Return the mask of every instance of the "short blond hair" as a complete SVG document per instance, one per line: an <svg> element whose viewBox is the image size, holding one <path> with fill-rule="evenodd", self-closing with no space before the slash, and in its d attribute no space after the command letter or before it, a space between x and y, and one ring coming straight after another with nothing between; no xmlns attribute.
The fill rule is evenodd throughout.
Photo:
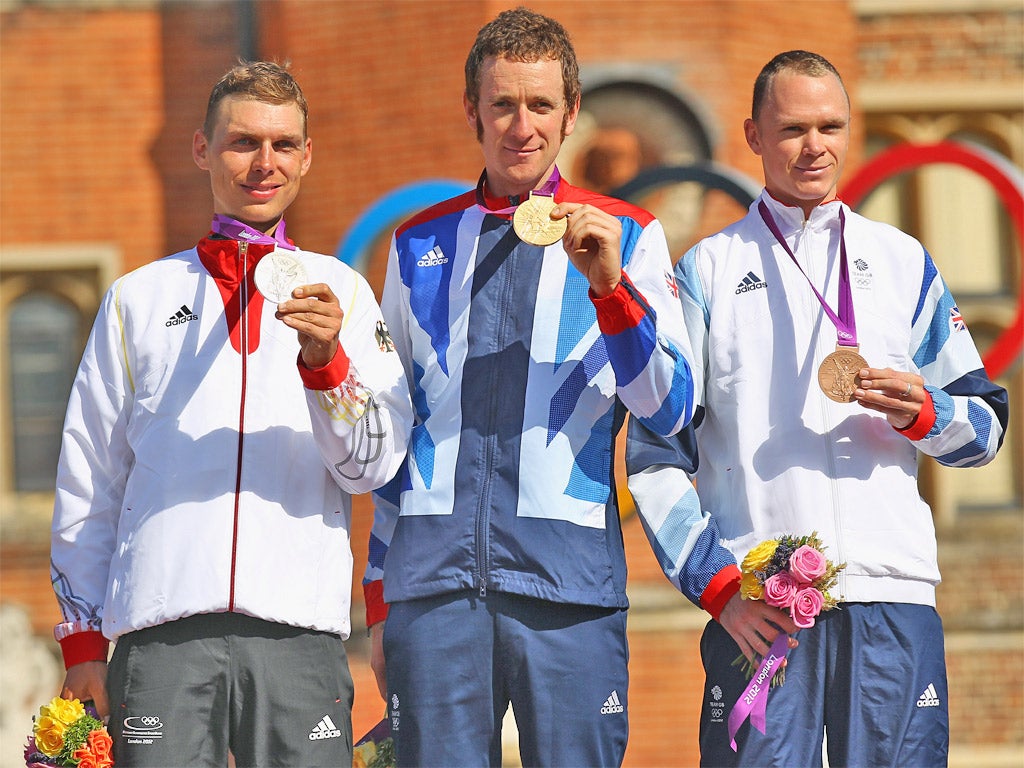
<svg viewBox="0 0 1024 768"><path fill-rule="evenodd" d="M237 96L271 104L284 104L295 103L299 108L302 115L303 135L307 134L308 106L300 86L284 65L266 61L240 61L237 65L228 70L214 86L210 94L202 131L208 138L213 132L219 105L228 96Z"/></svg>

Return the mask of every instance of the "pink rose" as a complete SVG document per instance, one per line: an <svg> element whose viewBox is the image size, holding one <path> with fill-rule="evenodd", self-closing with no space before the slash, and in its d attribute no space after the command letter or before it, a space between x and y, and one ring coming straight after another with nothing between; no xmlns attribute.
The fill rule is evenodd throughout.
<svg viewBox="0 0 1024 768"><path fill-rule="evenodd" d="M814 625L816 616L821 612L824 602L824 597L819 590L813 587L805 587L798 590L793 601L791 609L791 617L796 626L802 629L807 629Z"/></svg>
<svg viewBox="0 0 1024 768"><path fill-rule="evenodd" d="M789 561L789 570L795 579L803 585L811 584L825 573L827 566L827 561L823 554L813 547L803 545L792 554Z"/></svg>
<svg viewBox="0 0 1024 768"><path fill-rule="evenodd" d="M781 571L766 580L764 586L764 601L770 606L781 608L790 608L800 586L787 571Z"/></svg>

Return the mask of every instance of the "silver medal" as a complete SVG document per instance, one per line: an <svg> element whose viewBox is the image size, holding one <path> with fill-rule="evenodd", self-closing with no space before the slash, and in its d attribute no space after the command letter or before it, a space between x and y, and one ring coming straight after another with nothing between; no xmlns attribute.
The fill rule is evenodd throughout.
<svg viewBox="0 0 1024 768"><path fill-rule="evenodd" d="M307 283L307 278L305 268L297 258L286 251L276 250L264 256L258 263L254 272L254 279L257 288L266 299L275 303L280 303L291 299L294 288Z"/></svg>

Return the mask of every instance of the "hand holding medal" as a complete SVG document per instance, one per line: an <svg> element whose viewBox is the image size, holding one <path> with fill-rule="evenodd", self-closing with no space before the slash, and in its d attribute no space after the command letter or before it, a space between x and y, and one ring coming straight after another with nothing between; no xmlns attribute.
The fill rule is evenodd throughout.
<svg viewBox="0 0 1024 768"><path fill-rule="evenodd" d="M862 406L885 414L891 426L898 429L904 429L913 424L921 410L924 402L929 396L924 387L924 380L921 376L907 372L897 371L891 368L877 369L865 366L858 373L858 384L854 397Z"/></svg>
<svg viewBox="0 0 1024 768"><path fill-rule="evenodd" d="M618 218L595 206L577 203L564 202L553 207L549 215L557 221L567 222L565 233L562 237L564 249L574 267L586 277L595 296L604 297L613 292L621 280L622 272L620 247L622 227Z"/></svg>
<svg viewBox="0 0 1024 768"><path fill-rule="evenodd" d="M845 237L845 215L840 208L840 271L838 312L833 311L808 278L808 283L821 304L823 310L837 329L837 349L825 357L818 369L818 383L825 396L838 403L858 402L863 407L884 413L891 426L902 430L914 423L924 402L929 396L924 389L924 379L916 374L889 369L872 369L858 352L855 317L849 278ZM803 270L779 229L763 200L758 207L764 223L803 274Z"/></svg>
<svg viewBox="0 0 1024 768"><path fill-rule="evenodd" d="M295 296L278 304L275 316L286 325L297 331L303 363L309 368L314 369L328 365L334 358L338 348L340 331L343 324L344 315L337 297L325 282L298 286L293 292Z"/></svg>

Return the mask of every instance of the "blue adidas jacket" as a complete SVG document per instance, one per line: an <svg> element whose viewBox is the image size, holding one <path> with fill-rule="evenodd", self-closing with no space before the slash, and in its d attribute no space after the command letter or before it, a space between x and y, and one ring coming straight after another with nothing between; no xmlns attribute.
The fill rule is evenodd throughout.
<svg viewBox="0 0 1024 768"><path fill-rule="evenodd" d="M382 309L410 381L416 422L407 459L396 479L375 494L375 516L365 583L369 624L384 618L384 604L460 590L498 590L557 602L626 607L626 570L613 472L615 437L628 410L656 434L673 435L689 422L693 411L690 349L662 227L649 213L626 203L575 188L562 180L554 199L596 205L620 218L624 281L610 297L591 300L587 279L572 266L560 242L539 248L517 238L509 216L485 212L473 191L434 206L398 228L392 243ZM489 207L494 211L512 203L505 199Z"/></svg>

